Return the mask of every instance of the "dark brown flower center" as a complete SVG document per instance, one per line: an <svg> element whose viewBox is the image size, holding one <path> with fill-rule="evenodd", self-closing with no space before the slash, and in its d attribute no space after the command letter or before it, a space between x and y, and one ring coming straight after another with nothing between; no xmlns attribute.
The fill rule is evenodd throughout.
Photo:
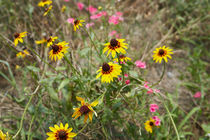
<svg viewBox="0 0 210 140"><path fill-rule="evenodd" d="M116 47L118 45L118 41L115 39L111 39L110 42L111 47Z"/></svg>
<svg viewBox="0 0 210 140"><path fill-rule="evenodd" d="M46 2L48 0L42 0L42 2Z"/></svg>
<svg viewBox="0 0 210 140"><path fill-rule="evenodd" d="M52 40L51 36L48 40L47 38L47 42L51 42Z"/></svg>
<svg viewBox="0 0 210 140"><path fill-rule="evenodd" d="M152 122L150 122L149 125L152 126L155 124Z"/></svg>
<svg viewBox="0 0 210 140"><path fill-rule="evenodd" d="M121 54L119 57L119 58L123 59L121 58L125 58L125 56Z"/></svg>
<svg viewBox="0 0 210 140"><path fill-rule="evenodd" d="M162 56L164 55L165 51L162 49L159 50L159 55Z"/></svg>
<svg viewBox="0 0 210 140"><path fill-rule="evenodd" d="M53 45L52 48L54 53L55 53L59 51L59 46L57 45Z"/></svg>
<svg viewBox="0 0 210 140"><path fill-rule="evenodd" d="M74 23L76 25L78 25L80 21L79 20L75 20Z"/></svg>
<svg viewBox="0 0 210 140"><path fill-rule="evenodd" d="M110 69L110 67L108 63L103 63L102 68L103 72L108 72Z"/></svg>
<svg viewBox="0 0 210 140"><path fill-rule="evenodd" d="M82 114L86 114L91 110L87 107L89 106L83 105L84 106L80 107L80 113Z"/></svg>
<svg viewBox="0 0 210 140"><path fill-rule="evenodd" d="M58 136L59 140L67 140L67 135L66 131L62 130L58 132Z"/></svg>
<svg viewBox="0 0 210 140"><path fill-rule="evenodd" d="M14 36L16 38L17 38L21 35L19 33L15 33Z"/></svg>

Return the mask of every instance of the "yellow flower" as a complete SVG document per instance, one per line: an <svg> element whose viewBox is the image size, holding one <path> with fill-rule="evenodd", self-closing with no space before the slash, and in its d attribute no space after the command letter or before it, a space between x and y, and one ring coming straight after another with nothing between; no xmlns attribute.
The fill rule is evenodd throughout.
<svg viewBox="0 0 210 140"><path fill-rule="evenodd" d="M26 50L22 51L24 52L20 52L16 54L16 57L21 58L25 58L27 56L25 55L30 55L28 51Z"/></svg>
<svg viewBox="0 0 210 140"><path fill-rule="evenodd" d="M70 47L66 46L66 45L70 44L65 42L65 41L61 42L57 43L59 44L52 45L52 49L49 53L49 56L51 60L55 60L56 62L57 58L59 61L62 57L63 59L64 54L68 51L66 50Z"/></svg>
<svg viewBox="0 0 210 140"><path fill-rule="evenodd" d="M111 62L107 63L103 63L102 67L100 67L100 69L96 72L100 72L99 73L96 77L96 79L100 77L101 75L101 82L109 83L114 80L112 79L115 77L117 78L119 74L123 71L121 71L121 66L117 64L114 64Z"/></svg>
<svg viewBox="0 0 210 140"><path fill-rule="evenodd" d="M0 140L6 140L6 134L4 134L0 129Z"/></svg>
<svg viewBox="0 0 210 140"><path fill-rule="evenodd" d="M49 36L51 37L47 39L47 47L50 47L57 38L58 40L58 37L56 35L55 37Z"/></svg>
<svg viewBox="0 0 210 140"><path fill-rule="evenodd" d="M46 5L50 5L52 2L52 0L41 0L38 4L39 7L44 7Z"/></svg>
<svg viewBox="0 0 210 140"><path fill-rule="evenodd" d="M61 12L64 12L66 10L66 6L64 4L61 9Z"/></svg>
<svg viewBox="0 0 210 140"><path fill-rule="evenodd" d="M36 44L42 44L48 41L46 39L42 39L42 40L35 41Z"/></svg>
<svg viewBox="0 0 210 140"><path fill-rule="evenodd" d="M156 48L156 50L152 52L154 53L153 58L153 59L155 62L155 63L159 62L160 64L162 61L163 58L165 62L168 62L167 57L171 59L172 58L170 54L173 54L172 50L173 51L172 49L169 49L169 47L162 46L164 47Z"/></svg>
<svg viewBox="0 0 210 140"><path fill-rule="evenodd" d="M119 58L120 62L127 62L128 60L131 61L131 58L127 57L123 55L119 55ZM114 59L112 60L118 62L118 58L116 58Z"/></svg>
<svg viewBox="0 0 210 140"><path fill-rule="evenodd" d="M44 14L42 15L45 16L46 16L52 8L52 5L49 5L51 6L46 9Z"/></svg>
<svg viewBox="0 0 210 140"><path fill-rule="evenodd" d="M126 53L125 49L127 49L127 45L129 44L124 43L125 39L111 39L110 42L109 42L103 45L107 46L103 49L103 53L106 53L104 52L108 51L107 56L111 53L113 58L116 56L116 53L120 53L124 54Z"/></svg>
<svg viewBox="0 0 210 140"><path fill-rule="evenodd" d="M64 127L62 123L60 123L60 128L58 125L54 125L54 127L49 127L49 129L53 132L47 132L47 135L50 136L46 139L49 140L73 140L71 139L77 135L78 134L71 132L72 130L72 128L68 128L68 123L64 124L66 125Z"/></svg>
<svg viewBox="0 0 210 140"><path fill-rule="evenodd" d="M18 41L22 43L23 43L23 39L22 38L26 36L27 32L23 32L21 33L15 33L14 36L15 37L14 42L15 46L17 46L18 42Z"/></svg>
<svg viewBox="0 0 210 140"><path fill-rule="evenodd" d="M94 107L98 104L98 100L93 101L91 104L90 104L86 102L85 101L84 99L80 97L76 97L77 100L81 102L81 106L78 108L74 108L75 111L73 115L71 116L75 119L83 115L84 115L84 122L85 124L89 116L89 120L92 122L93 113L97 116L96 112L94 111L92 107Z"/></svg>
<svg viewBox="0 0 210 140"><path fill-rule="evenodd" d="M15 69L17 70L21 68L19 65L16 65Z"/></svg>
<svg viewBox="0 0 210 140"><path fill-rule="evenodd" d="M75 32L78 28L79 30L79 26L83 26L82 23L82 22L86 22L83 20L74 20L74 30Z"/></svg>
<svg viewBox="0 0 210 140"><path fill-rule="evenodd" d="M152 128L157 125L155 125L155 120L151 118L149 119L151 120L148 120L144 123L146 131L152 133Z"/></svg>

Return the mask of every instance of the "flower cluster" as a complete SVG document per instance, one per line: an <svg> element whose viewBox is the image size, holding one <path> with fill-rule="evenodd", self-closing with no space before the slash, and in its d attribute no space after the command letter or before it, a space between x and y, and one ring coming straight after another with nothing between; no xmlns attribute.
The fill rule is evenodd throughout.
<svg viewBox="0 0 210 140"><path fill-rule="evenodd" d="M119 38L120 34L116 33L118 32L114 30L108 35L113 38L105 43L102 53L107 55L106 56L108 60L109 58L109 62L104 61L100 67L96 72L96 79L101 78L101 82L104 83L109 84L116 81L117 84L127 87L131 86L132 78L133 78L130 73L128 74L123 69L130 64L129 63L135 67L135 66L142 69L146 69L146 63L138 60L133 63L131 58L126 55L128 49L128 45L125 39ZM45 45L48 50L50 47L49 54L49 58L53 61L61 60L63 57L66 59L65 55L68 51L69 47L69 43L65 41L60 41L57 36L50 35L36 41L36 45ZM94 114L97 118L97 113L93 108L99 104L99 99L96 100L90 103L85 100L84 98L76 96L76 100L80 102L80 106L73 108L74 112L71 116L74 120L80 117L84 117L84 123L87 123L87 121L92 122ZM47 140L70 140L78 134L71 132L73 128L69 127L67 122L64 126L61 122L59 127L56 123L53 127L48 128L52 131L47 133L48 137ZM168 62L167 57L171 59L172 49L164 46L159 48L154 51L153 59L157 64L157 62L161 63L163 61ZM146 131L152 133L154 127L159 127L161 122L160 117L151 115L154 117L152 117L144 123ZM107 16L107 12L103 11L99 11L92 6L88 6L86 9L89 12L91 20L98 20L102 17ZM153 89L149 82L147 82L144 80L139 80L142 88L147 90L147 94L157 93L161 92L157 89ZM85 21L80 19L74 18L68 18L67 22L73 24L73 30L76 31L82 26ZM122 21L123 21L122 13L117 11L114 15L110 16L108 22L115 25ZM38 4L39 7L43 7L48 6L43 16L46 16L52 8L52 0L41 0ZM15 36L14 43L16 47L19 42L23 43L23 37L25 37L28 32L23 32L21 33L15 33L14 38ZM15 56L19 57L24 58L28 55L30 55L27 49L22 50ZM151 113L155 113L160 107L156 104L150 104L149 108ZM77 6L80 11L86 8L84 4L78 1ZM0 140L6 140L6 135L0 130ZM86 23L86 29L96 24L94 22ZM202 96L199 93L196 93L195 98ZM64 12L67 7L63 6L61 11ZM123 81L121 83L118 81Z"/></svg>
<svg viewBox="0 0 210 140"><path fill-rule="evenodd" d="M44 16L46 16L49 12L49 10L50 12L53 7L52 4L52 0L41 0L38 4L39 7L45 7L45 11L43 15Z"/></svg>

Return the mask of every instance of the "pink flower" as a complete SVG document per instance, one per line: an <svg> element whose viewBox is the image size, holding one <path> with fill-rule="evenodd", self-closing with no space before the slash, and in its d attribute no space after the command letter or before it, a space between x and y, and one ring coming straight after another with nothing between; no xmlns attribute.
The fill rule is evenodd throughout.
<svg viewBox="0 0 210 140"><path fill-rule="evenodd" d="M149 94L153 93L153 91L150 87L149 90L148 89L147 94Z"/></svg>
<svg viewBox="0 0 210 140"><path fill-rule="evenodd" d="M91 26L95 25L92 21L91 23L88 23L86 24L86 28L93 27Z"/></svg>
<svg viewBox="0 0 210 140"><path fill-rule="evenodd" d="M91 15L97 12L97 9L92 6L89 6L86 10L90 12Z"/></svg>
<svg viewBox="0 0 210 140"><path fill-rule="evenodd" d="M150 112L157 112L155 111L159 109L159 106L156 104L150 104Z"/></svg>
<svg viewBox="0 0 210 140"><path fill-rule="evenodd" d="M119 17L115 15L114 15L110 17L109 16L109 21L108 21L111 25L111 23L115 24L115 25L119 23Z"/></svg>
<svg viewBox="0 0 210 140"><path fill-rule="evenodd" d="M120 17L124 14L121 12L117 12L114 14Z"/></svg>
<svg viewBox="0 0 210 140"><path fill-rule="evenodd" d="M101 12L103 16L107 16L107 12L105 11L103 11Z"/></svg>
<svg viewBox="0 0 210 140"><path fill-rule="evenodd" d="M154 89L155 94L156 93L160 93L160 90L158 89Z"/></svg>
<svg viewBox="0 0 210 140"><path fill-rule="evenodd" d="M102 16L106 16L108 14L104 11L101 11L103 12L99 12L98 14L93 15L90 17L92 20L101 18Z"/></svg>
<svg viewBox="0 0 210 140"><path fill-rule="evenodd" d="M68 18L67 21L69 23L74 24L74 18Z"/></svg>
<svg viewBox="0 0 210 140"><path fill-rule="evenodd" d="M128 75L128 74L124 74L124 75L127 79Z"/></svg>
<svg viewBox="0 0 210 140"><path fill-rule="evenodd" d="M69 2L69 0L64 0L65 2Z"/></svg>
<svg viewBox="0 0 210 140"><path fill-rule="evenodd" d="M120 77L118 77L118 80L121 81L123 79Z"/></svg>
<svg viewBox="0 0 210 140"><path fill-rule="evenodd" d="M193 97L196 98L200 98L201 96L201 92L196 92Z"/></svg>
<svg viewBox="0 0 210 140"><path fill-rule="evenodd" d="M150 104L150 108L160 109L158 108L160 107L156 104Z"/></svg>
<svg viewBox="0 0 210 140"><path fill-rule="evenodd" d="M148 82L145 82L144 87L147 89L149 89L149 87L148 84L147 86Z"/></svg>
<svg viewBox="0 0 210 140"><path fill-rule="evenodd" d="M130 82L130 80L126 80L125 83L128 85Z"/></svg>
<svg viewBox="0 0 210 140"><path fill-rule="evenodd" d="M120 64L127 64L124 62L120 61Z"/></svg>
<svg viewBox="0 0 210 140"><path fill-rule="evenodd" d="M116 12L115 15L118 16L120 21L123 21L125 19L122 17L123 13L121 12Z"/></svg>
<svg viewBox="0 0 210 140"><path fill-rule="evenodd" d="M77 6L80 11L83 10L84 6L84 4L80 2L79 3L78 1Z"/></svg>
<svg viewBox="0 0 210 140"><path fill-rule="evenodd" d="M151 118L155 120L155 125L158 126L160 125L161 120L156 116L155 116Z"/></svg>
<svg viewBox="0 0 210 140"><path fill-rule="evenodd" d="M117 31L114 30L110 32L109 35L109 36L113 36L113 35L117 34Z"/></svg>
<svg viewBox="0 0 210 140"><path fill-rule="evenodd" d="M146 68L146 63L139 60L138 59L135 63L137 67L144 69Z"/></svg>

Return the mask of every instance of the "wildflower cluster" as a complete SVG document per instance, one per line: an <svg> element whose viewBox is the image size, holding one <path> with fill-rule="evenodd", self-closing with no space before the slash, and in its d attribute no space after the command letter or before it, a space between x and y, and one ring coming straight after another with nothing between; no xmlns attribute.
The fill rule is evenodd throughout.
<svg viewBox="0 0 210 140"><path fill-rule="evenodd" d="M73 91L70 96L66 93L61 95L61 97L57 98L57 94L51 96L58 101L62 96L69 96L66 100L71 103L68 107L68 113L73 119L71 123L72 125L76 119L84 117L83 124L87 124L87 122L94 122L94 113L97 118L97 113L98 109L92 109L100 104L99 101L113 108L110 104L111 100L117 102L121 95L127 104L130 104L124 99L124 95L131 98L135 93L131 93L132 88L139 89L147 96L152 96L153 93L156 94L160 93L160 90L154 88L155 84L149 83L143 78L139 78L134 76L128 72L132 67L138 69L146 69L146 63L141 60L137 60L133 62L131 58L127 54L129 48L129 44L126 39L121 39L121 33L118 33L115 29L109 33L110 40L107 43L105 39L99 43L106 42L102 48L95 47L94 50L100 59L101 57L101 65L97 71L93 75L91 72L87 72L90 77L96 77L92 80L86 79L82 76L84 72L77 69L69 60L69 43L65 41L61 41L61 38L52 34L44 37L39 40L35 41L36 45L47 50L50 61L58 61L58 65L63 65L66 61L70 66L71 72L69 72L67 68L64 69L68 72L59 72L53 65L53 70L55 70L57 75L61 74L61 85L58 90L59 94L61 89L68 85ZM96 46L89 32L86 28L92 27L104 17L108 16L108 13L100 8L96 8L90 5L86 7L84 3L78 2L77 7L79 11L86 10L90 15L91 23L86 23L85 28L83 27L85 20L78 18L68 18L67 22L72 24L72 30L77 31L72 34L76 34L80 31L86 31L87 35L94 46ZM60 122L60 125L55 124L54 127L49 127L51 132L47 132L48 137L47 140L70 140L77 136L80 132L76 133L72 132L74 125L69 128L69 123L64 124ZM150 104L149 109L152 114L151 117L146 115L145 129L147 132L152 133L155 127L160 127L161 120L158 116L153 114L160 108L157 104ZM155 63L164 61L164 66L168 61L167 57L171 59L172 49L164 46L155 49L153 56ZM115 14L108 17L106 22L113 26L117 25L124 20L122 12L116 12ZM97 88L96 92L104 92L92 102L88 102L83 98L78 96L78 94L82 96L87 96L82 89L87 89L88 96L94 98L92 87ZM38 6L47 8L43 15L46 16L52 8L52 0L41 0L38 4ZM23 38L27 36L27 32L14 33L14 43L16 47L19 42L23 44ZM23 51L18 52L15 56L23 58L30 55L29 51L27 49L23 49ZM52 87L54 87L50 80L45 80L41 79L38 83L42 83L44 81ZM6 140L6 135L0 130L0 140ZM75 92L78 84L80 87L81 93L73 93L74 87L76 87ZM81 103L74 108L74 99L75 99ZM60 11L64 12L66 8L64 5ZM34 53L36 56L37 54L42 61L42 56L38 54ZM101 82L97 84L99 77ZM58 60L65 58L62 62ZM106 111L102 109L101 114ZM72 119L66 117L65 120ZM17 64L17 69L21 69L20 68ZM92 48L90 48L91 53L92 55ZM81 28L85 30L77 30ZM157 84L162 80L162 76L160 80ZM49 86L45 86L46 90ZM31 51L34 52L34 51L31 47ZM90 57L89 57L92 62L91 55ZM49 64L43 60L44 63ZM87 85L91 87L86 88ZM111 93L113 95L110 99ZM196 95L197 98L200 95ZM61 104L58 105L60 108ZM84 126L81 130L83 130Z"/></svg>

